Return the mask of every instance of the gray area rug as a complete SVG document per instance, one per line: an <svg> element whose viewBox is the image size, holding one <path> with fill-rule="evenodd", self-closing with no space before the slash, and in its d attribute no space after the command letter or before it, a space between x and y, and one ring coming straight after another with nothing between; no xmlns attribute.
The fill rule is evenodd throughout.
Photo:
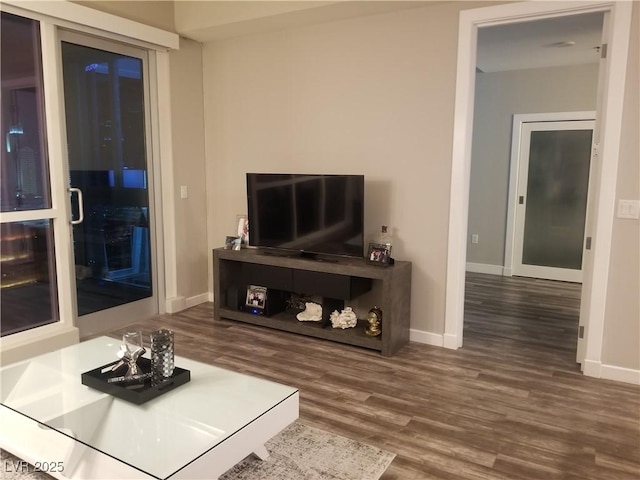
<svg viewBox="0 0 640 480"><path fill-rule="evenodd" d="M269 458L265 461L249 456L222 476L219 480L378 480L394 459L395 454L297 422L295 422L265 445L270 454ZM16 472L11 468L11 463L19 460L8 452L0 450L0 477L4 480L51 480L50 476L33 470Z"/></svg>

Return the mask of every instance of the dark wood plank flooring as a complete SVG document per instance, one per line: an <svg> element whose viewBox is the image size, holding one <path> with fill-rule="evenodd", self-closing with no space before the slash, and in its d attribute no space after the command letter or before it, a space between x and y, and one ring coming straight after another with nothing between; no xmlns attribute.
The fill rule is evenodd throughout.
<svg viewBox="0 0 640 480"><path fill-rule="evenodd" d="M411 342L390 359L372 351L226 320L213 320L213 306L209 302L177 314L161 316L132 324L145 332L164 326L176 331L176 354L300 388L300 420L307 424L395 452L397 456L382 480L453 479L524 479L615 480L640 478L640 386L584 377L575 363L575 334L580 288L566 283L563 288L543 282L536 285L495 284L498 278L473 274L467 280L465 346L456 351ZM110 333L119 337L125 328Z"/></svg>

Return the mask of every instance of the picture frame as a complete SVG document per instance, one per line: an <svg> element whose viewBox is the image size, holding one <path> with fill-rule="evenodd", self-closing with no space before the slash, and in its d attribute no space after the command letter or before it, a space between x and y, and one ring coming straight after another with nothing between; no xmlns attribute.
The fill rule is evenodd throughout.
<svg viewBox="0 0 640 480"><path fill-rule="evenodd" d="M230 250L240 250L241 248L241 237L239 236L227 236L226 238L225 245L225 249Z"/></svg>
<svg viewBox="0 0 640 480"><path fill-rule="evenodd" d="M247 246L249 243L249 232L248 215L236 215L237 236L241 238L241 245Z"/></svg>
<svg viewBox="0 0 640 480"><path fill-rule="evenodd" d="M245 304L249 308L263 310L266 308L267 296L267 288L262 286L250 285L247 288L247 292Z"/></svg>
<svg viewBox="0 0 640 480"><path fill-rule="evenodd" d="M391 253L391 249L388 245L376 243L369 243L367 258L367 262L370 264L385 266L392 264Z"/></svg>

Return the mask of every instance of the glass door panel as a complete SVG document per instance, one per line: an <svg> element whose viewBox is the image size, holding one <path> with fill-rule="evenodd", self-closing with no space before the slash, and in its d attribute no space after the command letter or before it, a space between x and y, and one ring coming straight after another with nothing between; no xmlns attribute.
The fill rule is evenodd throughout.
<svg viewBox="0 0 640 480"><path fill-rule="evenodd" d="M63 41L62 56L70 186L80 191L72 197L74 219L73 235L78 315L80 316L151 297L153 293L152 288L150 234L150 218L145 126L145 96L143 59Z"/></svg>
<svg viewBox="0 0 640 480"><path fill-rule="evenodd" d="M52 209L48 153L46 142L43 101L42 60L39 22L2 11L0 28L1 68L0 154L0 308L1 312L0 333L2 337L60 321L56 275L56 260L54 252L53 219L57 215Z"/></svg>
<svg viewBox="0 0 640 480"><path fill-rule="evenodd" d="M2 223L0 227L2 272L0 284L2 317L1 328L2 337L58 321L58 311L53 240L53 229L49 220Z"/></svg>
<svg viewBox="0 0 640 480"><path fill-rule="evenodd" d="M591 130L558 130L554 131L531 131L527 191L527 205L525 219L522 264L581 270L582 266L582 258L592 134Z"/></svg>

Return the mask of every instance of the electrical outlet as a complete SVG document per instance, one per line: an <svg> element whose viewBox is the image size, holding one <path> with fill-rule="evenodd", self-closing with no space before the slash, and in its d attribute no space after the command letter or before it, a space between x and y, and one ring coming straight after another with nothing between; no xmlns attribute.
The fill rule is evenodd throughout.
<svg viewBox="0 0 640 480"><path fill-rule="evenodd" d="M187 186L183 186L185 185L181 186L180 187L180 193L181 199L185 199L188 198L188 191Z"/></svg>
<svg viewBox="0 0 640 480"><path fill-rule="evenodd" d="M479 235L477 234L472 234L471 239L472 244L478 244L479 239Z"/></svg>

